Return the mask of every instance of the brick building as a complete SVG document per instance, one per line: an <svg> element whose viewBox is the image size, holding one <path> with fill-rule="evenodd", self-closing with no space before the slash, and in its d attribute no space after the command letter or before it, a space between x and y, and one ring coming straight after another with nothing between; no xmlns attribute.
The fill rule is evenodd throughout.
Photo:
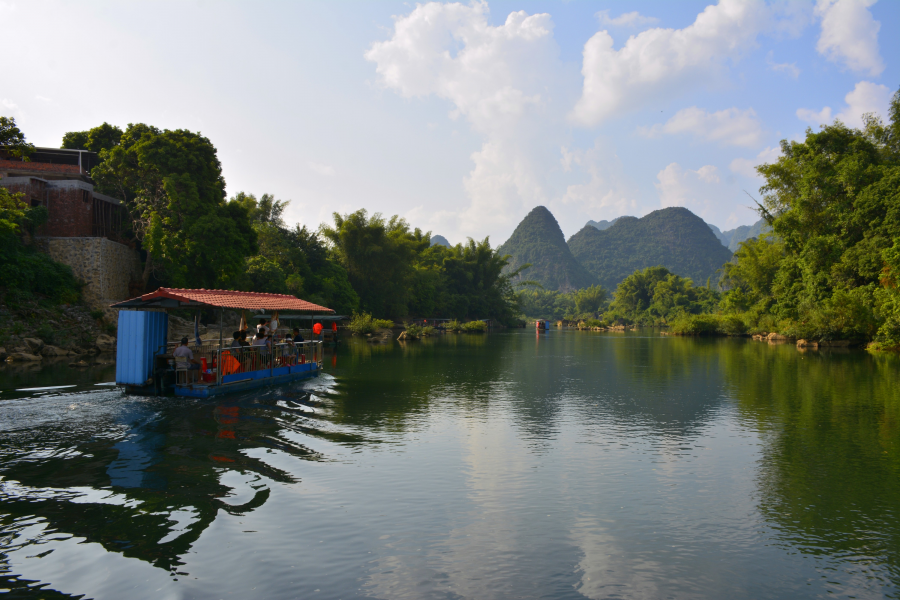
<svg viewBox="0 0 900 600"><path fill-rule="evenodd" d="M38 247L57 261L67 264L85 284L84 299L89 305L106 310L110 303L130 298L136 281L140 280L141 264L138 252L122 236L128 218L127 211L120 200L97 192L89 175L90 169L98 163L97 155L88 151L46 148L36 148L28 162L0 154L0 185L15 193L22 193L30 206L45 206L48 210L48 221L34 233ZM109 311L109 317L116 318L116 311Z"/></svg>
<svg viewBox="0 0 900 600"><path fill-rule="evenodd" d="M0 185L15 193L23 193L27 201L33 206L45 205L48 210L48 222L37 232L37 236L52 237L105 237L114 241L122 241L122 228L127 216L120 200L96 192L89 174L91 168L97 164L97 155L88 151L42 148L37 148L28 162L0 156Z"/></svg>

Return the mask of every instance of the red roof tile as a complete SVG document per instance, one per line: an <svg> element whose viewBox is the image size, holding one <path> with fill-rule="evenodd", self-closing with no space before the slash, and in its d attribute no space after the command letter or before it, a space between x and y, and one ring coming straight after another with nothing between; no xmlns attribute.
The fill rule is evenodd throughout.
<svg viewBox="0 0 900 600"><path fill-rule="evenodd" d="M167 298L185 302L195 302L217 307L251 310L272 310L335 313L332 309L311 303L291 295L223 290L160 288L155 291L140 297L140 301L151 301L158 298Z"/></svg>
<svg viewBox="0 0 900 600"><path fill-rule="evenodd" d="M12 160L0 159L0 171L11 171L53 173L71 174L80 175L81 171L78 165L61 164L51 163L25 162L18 160Z"/></svg>

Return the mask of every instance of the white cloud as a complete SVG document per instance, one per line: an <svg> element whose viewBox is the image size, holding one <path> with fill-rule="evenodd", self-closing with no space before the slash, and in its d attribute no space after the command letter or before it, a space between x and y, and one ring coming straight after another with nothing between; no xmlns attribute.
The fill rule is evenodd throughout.
<svg viewBox="0 0 900 600"><path fill-rule="evenodd" d="M567 186L565 193L550 204L564 208L559 214L571 213L573 208L586 218L596 219L603 218L612 218L626 214L635 214L638 210L636 199L639 195L639 191L624 175L624 169L621 161L607 141L599 138L595 140L594 147L587 150L570 150L565 147L560 148L561 157L560 161L564 172L573 172L576 168L589 176L586 182Z"/></svg>
<svg viewBox="0 0 900 600"><path fill-rule="evenodd" d="M637 11L626 13L612 19L609 14L610 10L604 10L597 13L596 15L601 25L605 25L617 27L637 28L655 24L659 22L659 18L643 16Z"/></svg>
<svg viewBox="0 0 900 600"><path fill-rule="evenodd" d="M648 137L657 137L663 134L672 134L689 133L700 139L724 144L749 147L758 146L762 136L762 126L753 108L743 110L732 108L711 113L695 106L681 110L664 124L657 124L650 128L639 128L639 133Z"/></svg>
<svg viewBox="0 0 900 600"><path fill-rule="evenodd" d="M320 175L328 177L331 177L335 175L335 169L331 166L325 164L309 161L308 166L311 170Z"/></svg>
<svg viewBox="0 0 900 600"><path fill-rule="evenodd" d="M796 63L776 63L773 59L773 52L771 51L767 54L766 63L770 69L776 72L784 73L794 79L798 78L801 72L801 71L796 65Z"/></svg>
<svg viewBox="0 0 900 600"><path fill-rule="evenodd" d="M729 167L732 172L749 178L759 178L760 176L756 171L756 167L762 164L768 164L776 162L781 155L780 147L768 147L761 151L754 159L738 158L732 160Z"/></svg>
<svg viewBox="0 0 900 600"><path fill-rule="evenodd" d="M52 99L40 95L36 95L35 98L37 101L45 103L51 103Z"/></svg>
<svg viewBox="0 0 900 600"><path fill-rule="evenodd" d="M375 64L380 83L406 97L438 96L451 102L450 118L464 117L484 139L482 147L471 155L474 167L462 184L472 204L460 212L459 227L473 235L485 234L507 225L523 208L546 203L545 166L557 147L564 128L555 125L560 119L561 110L553 111L548 104L548 89L562 97L557 47L552 35L553 23L548 14L527 15L524 11L510 13L503 25L491 26L488 17L488 5L484 2L476 2L470 5L430 3L419 5L407 15L396 18L393 31L389 40L374 43L364 56Z"/></svg>
<svg viewBox="0 0 900 600"><path fill-rule="evenodd" d="M630 110L654 101L662 101L693 83L709 80L721 71L726 60L739 58L743 53L755 46L758 35L764 32L796 33L797 25L804 17L802 11L773 9L758 0L722 0L716 5L707 7L690 26L683 29L649 29L629 38L621 49L615 51L612 37L605 30L597 33L584 45L582 74L584 79L582 95L572 114L575 121L588 126L595 125L624 110Z"/></svg>
<svg viewBox="0 0 900 600"><path fill-rule="evenodd" d="M884 69L884 63L879 51L878 38L880 23L874 20L868 7L874 4L876 0L818 0L815 10L816 15L821 18L821 34L816 47L817 51L832 61L858 72L867 72L873 76L879 75Z"/></svg>
<svg viewBox="0 0 900 600"><path fill-rule="evenodd" d="M0 0L0 12L14 12L17 8L15 3L7 2Z"/></svg>
<svg viewBox="0 0 900 600"><path fill-rule="evenodd" d="M673 162L657 174L656 188L659 196L661 207L685 207L708 222L719 223L732 223L736 217L733 208L733 197L736 190L721 181L717 167L708 164L696 170L684 169L677 163Z"/></svg>
<svg viewBox="0 0 900 600"><path fill-rule="evenodd" d="M863 124L862 116L867 113L875 113L883 118L887 118L891 95L891 91L887 86L866 81L862 81L856 84L853 90L845 96L846 107L833 117L840 120L845 124L851 127L861 128ZM832 120L832 108L826 106L819 111L803 108L796 110L797 116L802 120L814 125L830 124Z"/></svg>
<svg viewBox="0 0 900 600"><path fill-rule="evenodd" d="M832 111L830 107L825 107L819 111L812 110L814 109L801 108L796 111L798 118L813 125L821 125L830 124L832 121Z"/></svg>
<svg viewBox="0 0 900 600"><path fill-rule="evenodd" d="M543 72L542 68L553 55L552 22L549 14L528 15L523 11L511 13L503 25L495 27L488 23L488 7L486 2L476 2L471 5L431 3L417 6L408 16L396 18L392 37L388 41L374 43L365 54L366 59L374 62L382 84L406 97L438 96L453 102L457 113L467 117L479 131L493 130L516 121L531 107L541 104L540 90L546 82L535 81Z"/></svg>

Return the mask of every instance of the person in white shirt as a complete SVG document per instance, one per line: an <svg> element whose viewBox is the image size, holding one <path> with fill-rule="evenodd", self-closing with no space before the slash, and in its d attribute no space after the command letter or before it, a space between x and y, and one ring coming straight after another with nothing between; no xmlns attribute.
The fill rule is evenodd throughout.
<svg viewBox="0 0 900 600"><path fill-rule="evenodd" d="M193 357L193 353L188 346L188 338L184 336L181 340L181 345L178 346L172 354L176 358L176 362L188 362L188 370L189 378L192 382L197 379L201 366L201 362ZM196 374L192 372L196 370Z"/></svg>

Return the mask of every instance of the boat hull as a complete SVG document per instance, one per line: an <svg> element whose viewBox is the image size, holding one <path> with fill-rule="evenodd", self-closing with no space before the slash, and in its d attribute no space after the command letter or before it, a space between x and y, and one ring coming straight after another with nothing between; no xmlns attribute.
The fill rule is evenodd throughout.
<svg viewBox="0 0 900 600"><path fill-rule="evenodd" d="M210 384L176 385L174 391L176 396L196 398L205 398L248 390L318 376L320 370L316 362L303 364L230 375L224 377L222 385Z"/></svg>

